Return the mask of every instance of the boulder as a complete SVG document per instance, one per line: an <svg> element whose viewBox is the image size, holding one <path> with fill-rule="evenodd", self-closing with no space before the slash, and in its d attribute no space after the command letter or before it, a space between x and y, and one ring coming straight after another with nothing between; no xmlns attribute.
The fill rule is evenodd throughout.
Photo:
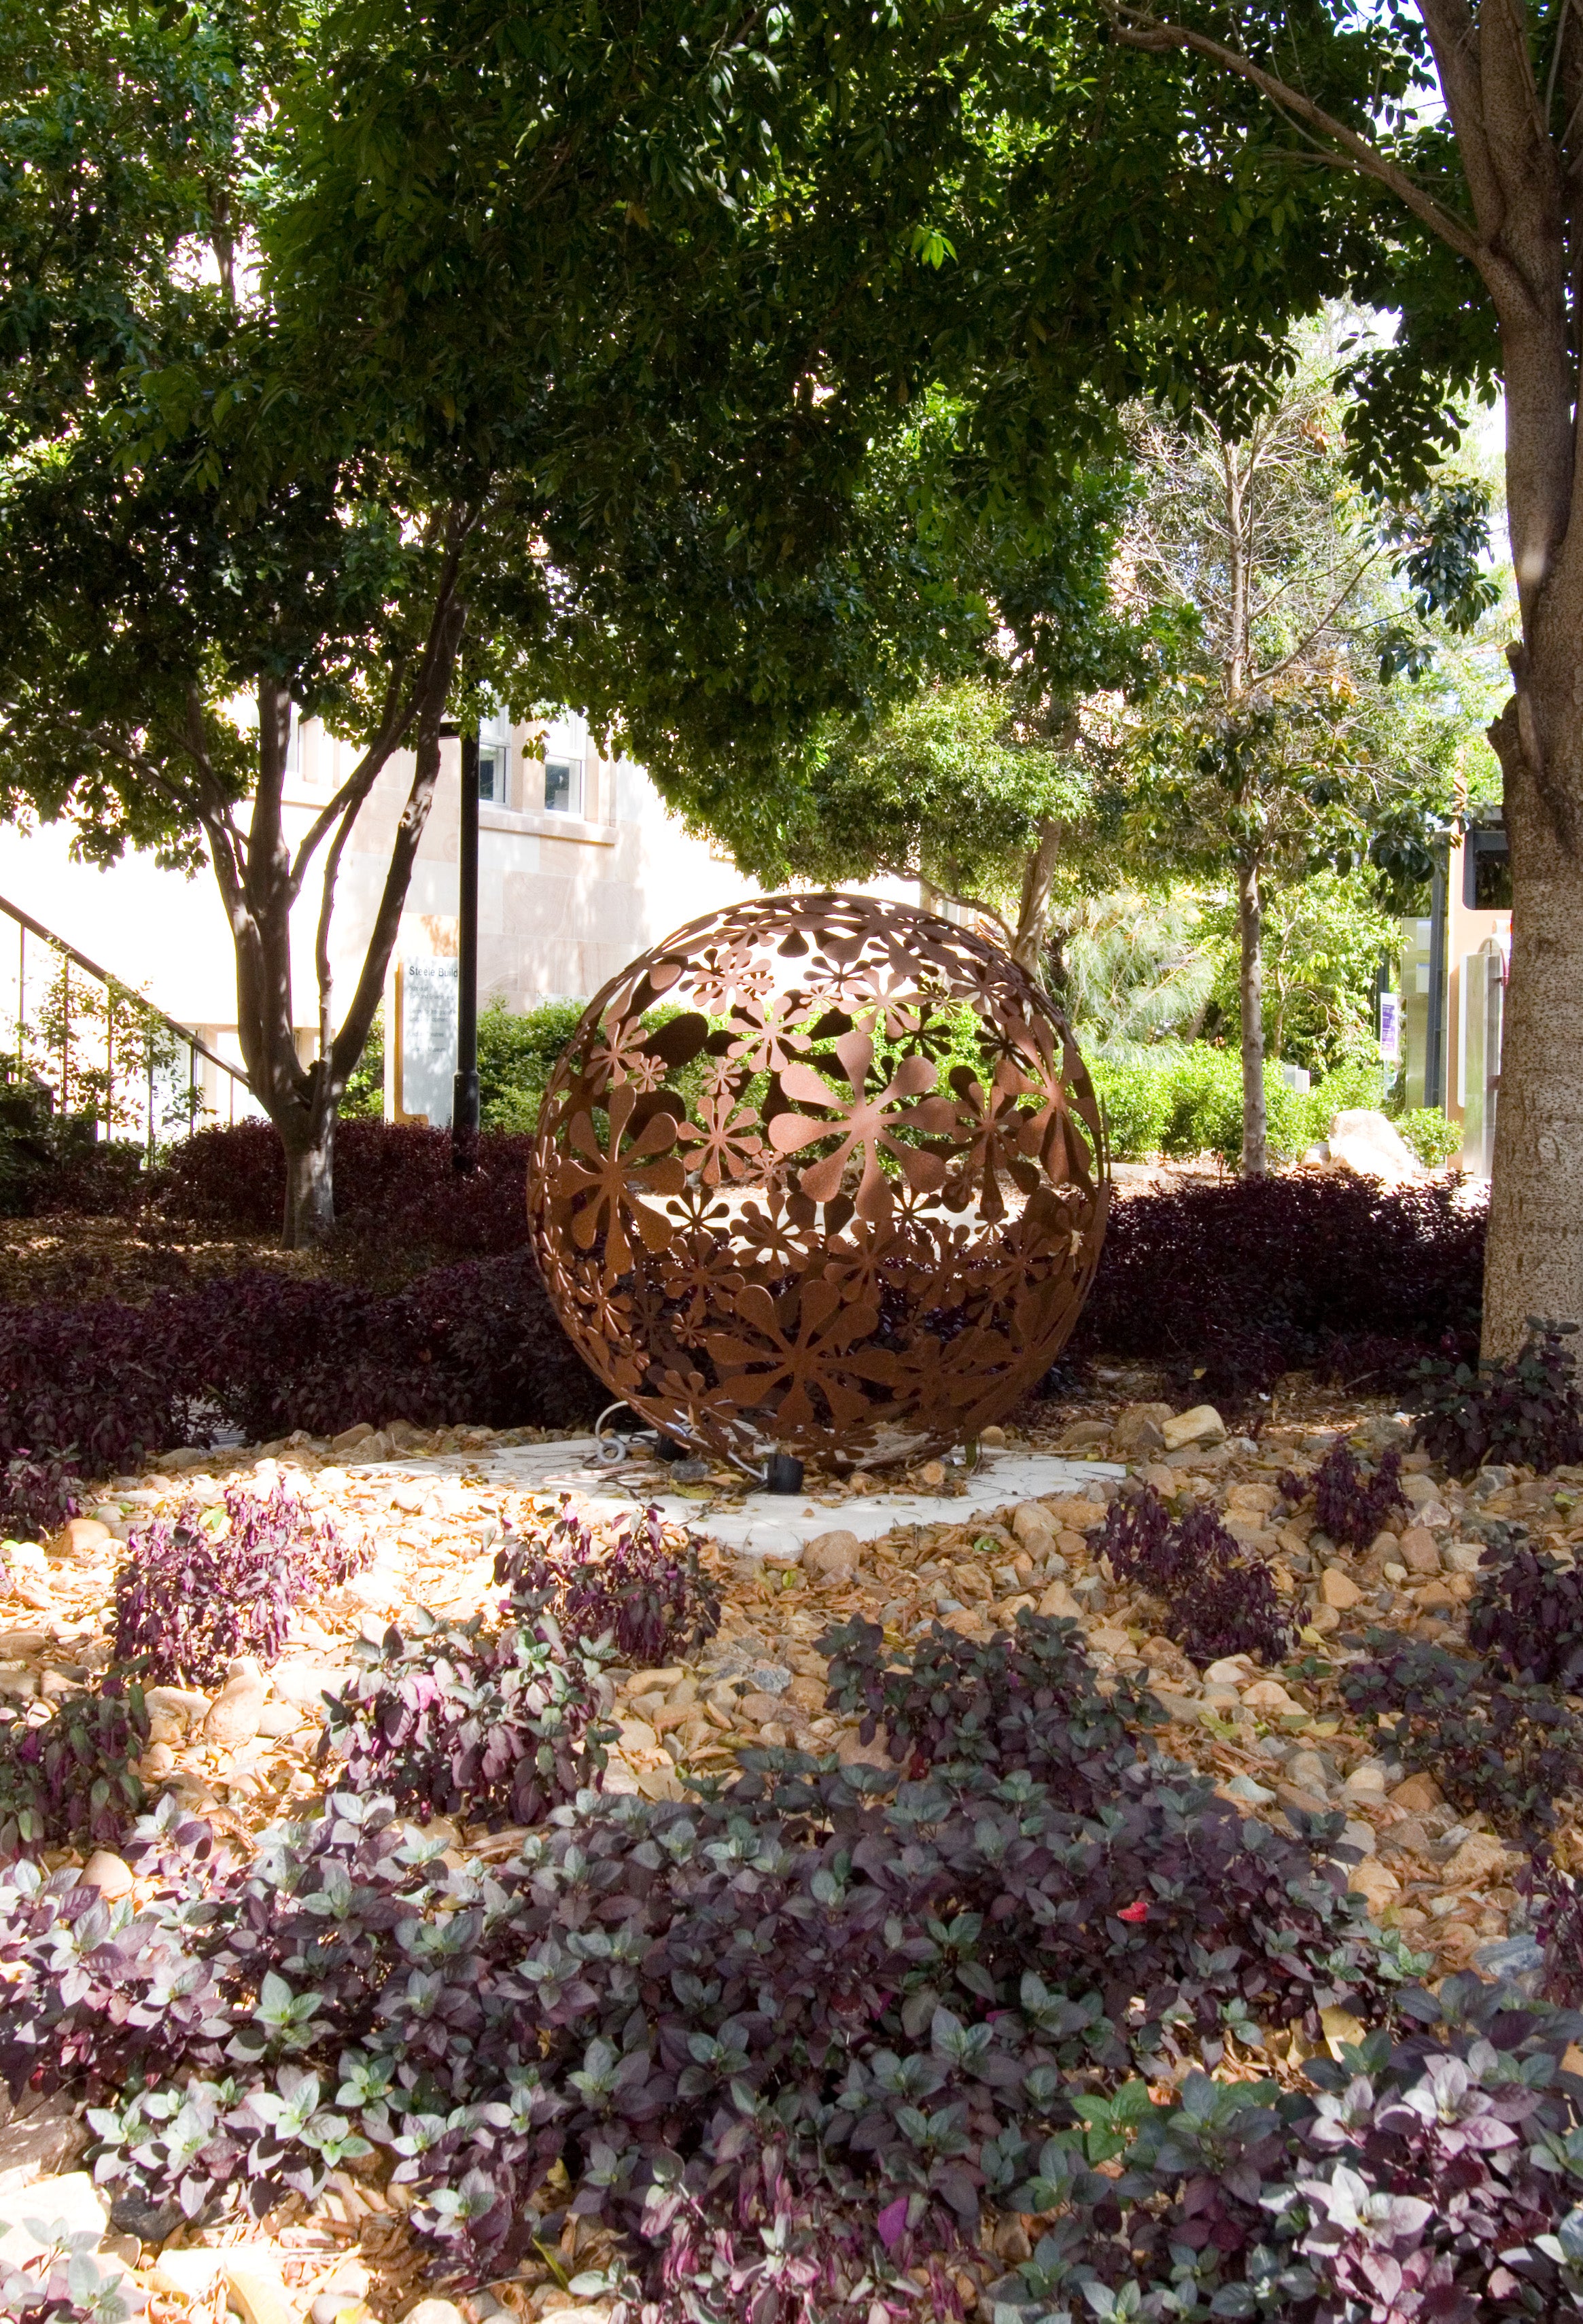
<svg viewBox="0 0 1583 2324"><path fill-rule="evenodd" d="M1485 1545L1478 1542L1459 1540L1447 1544L1441 1554L1445 1569L1451 1573L1472 1574L1478 1572Z"/></svg>
<svg viewBox="0 0 1583 2324"><path fill-rule="evenodd" d="M1393 1789L1389 1795L1392 1804L1412 1815L1420 1814L1442 1803L1443 1794L1430 1775L1420 1772L1410 1776Z"/></svg>
<svg viewBox="0 0 1583 2324"><path fill-rule="evenodd" d="M1176 1452L1190 1447L1223 1442L1227 1434L1226 1424L1214 1406L1201 1404L1174 1416L1162 1425L1166 1451Z"/></svg>
<svg viewBox="0 0 1583 2324"><path fill-rule="evenodd" d="M1050 1583L1040 1599L1037 1610L1041 1617L1060 1617L1077 1619L1082 1617L1084 1609L1064 1580L1056 1580Z"/></svg>
<svg viewBox="0 0 1583 2324"><path fill-rule="evenodd" d="M375 1434L373 1425L365 1421L353 1424L331 1439L331 1451L338 1455L349 1452L362 1444Z"/></svg>
<svg viewBox="0 0 1583 2324"><path fill-rule="evenodd" d="M1422 1166L1393 1123L1382 1112L1367 1109L1348 1109L1338 1112L1328 1142L1330 1160L1389 1186L1421 1181L1427 1176Z"/></svg>

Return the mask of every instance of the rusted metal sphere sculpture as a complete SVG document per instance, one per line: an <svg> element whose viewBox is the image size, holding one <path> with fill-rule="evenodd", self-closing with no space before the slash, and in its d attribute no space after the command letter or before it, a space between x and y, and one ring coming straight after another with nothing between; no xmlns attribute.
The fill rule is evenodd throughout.
<svg viewBox="0 0 1583 2324"><path fill-rule="evenodd" d="M753 900L688 925L623 972L593 1000L545 1092L528 1193L538 1253L551 1299L575 1346L616 1394L667 1434L749 1467L769 1453L909 1457L969 1440L1037 1383L1070 1334L1097 1262L1106 1206L1102 1138L1092 1085L1060 1016L1004 952L943 918L875 898L829 892Z"/></svg>

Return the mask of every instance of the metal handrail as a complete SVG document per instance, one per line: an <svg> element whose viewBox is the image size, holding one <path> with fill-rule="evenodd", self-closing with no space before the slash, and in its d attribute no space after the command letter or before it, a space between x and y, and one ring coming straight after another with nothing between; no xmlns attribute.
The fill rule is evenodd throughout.
<svg viewBox="0 0 1583 2324"><path fill-rule="evenodd" d="M106 985L121 985L127 992L136 991L18 907L0 896L0 911L69 958L77 965ZM212 1049L190 1028L138 996L140 1001L189 1047L230 1075L252 1095L256 1095L245 1072L236 1067Z"/></svg>

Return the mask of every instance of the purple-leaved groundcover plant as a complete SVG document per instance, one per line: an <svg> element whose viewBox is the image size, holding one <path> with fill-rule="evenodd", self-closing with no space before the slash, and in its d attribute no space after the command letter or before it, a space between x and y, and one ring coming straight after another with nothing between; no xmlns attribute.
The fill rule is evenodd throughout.
<svg viewBox="0 0 1583 2324"><path fill-rule="evenodd" d="M232 1657L250 1654L267 1665L279 1657L293 1609L303 1600L335 1589L372 1562L373 1544L360 1533L345 1533L330 1517L319 1517L279 1481L264 1496L238 1485L227 1488L218 1508L203 1512L190 1499L175 1517L157 1517L131 1533L115 1582L115 1657L117 1663L140 1665L146 1677L204 1686L219 1683Z"/></svg>
<svg viewBox="0 0 1583 2324"><path fill-rule="evenodd" d="M1294 1626L1264 1560L1248 1554L1226 1529L1212 1508L1196 1508L1177 1518L1153 1487L1145 1486L1110 1503L1103 1526L1091 1537L1118 1579L1148 1590L1164 1602L1166 1633L1199 1666L1236 1653L1255 1654L1273 1665L1290 1650Z"/></svg>
<svg viewBox="0 0 1583 2324"><path fill-rule="evenodd" d="M496 1556L495 1578L507 1591L500 1618L450 1624L422 1611L360 1650L361 1674L330 1706L319 1756L344 1758L340 1779L356 1792L384 1791L425 1819L434 1812L526 1824L599 1782L616 1729L603 1722L615 1698L606 1666L617 1659L643 1666L698 1649L719 1626L720 1595L699 1564L698 1539L650 1508L603 1525L593 1525L567 1500L549 1524L506 1537Z"/></svg>
<svg viewBox="0 0 1583 2324"><path fill-rule="evenodd" d="M1425 1992L1417 1962L1347 1889L1340 1815L1279 1830L1243 1812L1150 1739L1150 1705L1129 1681L1102 1689L1076 1623L1030 1616L984 1643L938 1629L908 1652L861 1620L826 1632L831 1707L884 1725L897 1764L850 1765L764 1748L680 1801L599 1795L597 1708L617 1625L601 1602L597 1638L564 1632L548 1605L514 1589L498 1628L414 1623L346 1707L359 1742L320 1813L270 1831L244 1862L169 1795L122 1842L143 1877L136 1914L113 1910L74 1873L19 1860L0 1872L0 2079L88 2100L91 2167L117 2218L144 2237L322 2190L329 2172L379 2153L438 2271L457 2290L500 2279L579 2220L614 2231L610 2258L578 2289L607 2295L618 2324L830 2324L962 2313L955 2265L994 2218L1021 2215L1032 2246L988 2292L991 2316L1198 2324L1236 2315L1302 2324L1583 2315L1580 2096L1561 2065L1583 2018L1468 1976ZM412 1801L532 1819L512 1855L457 1860L379 1790L398 1775ZM1298 2035L1309 2086L1248 2075ZM1338 2008L1367 2031L1333 2063L1322 2038Z"/></svg>

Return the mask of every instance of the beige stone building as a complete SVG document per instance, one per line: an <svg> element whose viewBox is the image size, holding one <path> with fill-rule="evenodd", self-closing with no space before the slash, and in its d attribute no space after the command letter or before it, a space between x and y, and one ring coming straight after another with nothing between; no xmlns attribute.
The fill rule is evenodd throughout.
<svg viewBox="0 0 1583 2324"><path fill-rule="evenodd" d="M479 998L520 1010L545 998L588 998L631 958L681 923L754 891L727 860L687 834L636 765L603 759L581 719L569 716L538 731L497 721L480 734ZM72 861L70 827L49 825L32 831L0 826L0 897L147 998L237 1067L235 954L217 886L208 869L190 880L135 853L105 872ZM460 743L446 742L439 792L421 843L385 995L386 1112L448 1120L454 1054ZM331 952L338 992L349 1000L388 862L390 842L411 779L412 759L402 753L384 771L358 818L339 873ZM350 769L352 752L311 721L294 734L286 797L289 835L298 839ZM46 946L12 925L0 936L0 1043L36 1013L42 983L56 967ZM317 1001L311 954L318 882L309 879L294 930L293 1002L305 1056L316 1039ZM195 1071L211 1115L224 1120L256 1110L241 1084L200 1055Z"/></svg>
<svg viewBox="0 0 1583 2324"><path fill-rule="evenodd" d="M1440 1106L1461 1130L1460 1167L1476 1177L1488 1178L1493 1158L1505 989L1511 953L1510 881L1504 830L1496 814L1445 851L1435 875L1429 916L1402 922L1399 1047L1408 1107Z"/></svg>

